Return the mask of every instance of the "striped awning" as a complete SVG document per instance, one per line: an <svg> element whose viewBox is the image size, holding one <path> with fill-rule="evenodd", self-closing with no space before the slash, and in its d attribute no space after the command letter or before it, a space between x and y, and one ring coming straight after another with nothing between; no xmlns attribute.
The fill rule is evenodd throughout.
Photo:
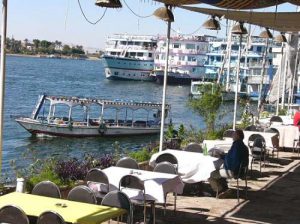
<svg viewBox="0 0 300 224"><path fill-rule="evenodd" d="M178 6L181 5L198 4L203 3L211 5L217 7L231 9L255 9L268 7L277 5L288 2L292 4L299 5L300 5L300 0L156 0L156 1L162 2L166 4Z"/></svg>
<svg viewBox="0 0 300 224"><path fill-rule="evenodd" d="M181 8L191 11L209 15L213 15L219 17L225 17L226 19L245 22L263 27L265 27L279 31L286 32L300 32L300 21L299 23L300 16L300 12L276 12L278 13L270 12L256 12L229 10L213 9L203 8L188 6L179 6Z"/></svg>

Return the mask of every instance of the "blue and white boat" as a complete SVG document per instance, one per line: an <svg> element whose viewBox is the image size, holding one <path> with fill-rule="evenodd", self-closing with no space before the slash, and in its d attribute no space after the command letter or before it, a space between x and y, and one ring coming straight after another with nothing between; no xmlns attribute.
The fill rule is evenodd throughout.
<svg viewBox="0 0 300 224"><path fill-rule="evenodd" d="M206 55L208 48L208 42L205 36L177 36L171 38L170 43L170 51L169 58L168 75L167 84L177 84L182 85L186 84L190 85L192 80L202 80L205 74L205 69L204 65L206 61ZM163 83L164 76L166 48L166 38L160 38L157 44L157 48L155 52L155 67L153 75L158 83Z"/></svg>
<svg viewBox="0 0 300 224"><path fill-rule="evenodd" d="M151 81L154 79L150 75L153 70L154 66L154 52L157 45L157 38L153 36L120 34L116 34L107 38L105 54L104 53L103 59L105 74L107 79L128 80Z"/></svg>
<svg viewBox="0 0 300 224"><path fill-rule="evenodd" d="M217 39L210 42L210 46L209 53L207 53L207 61L205 65L206 69L206 77L215 77L216 80L219 79L220 83L224 84L226 91L229 92L235 91L236 87L236 70L238 62L238 54L239 46L238 39L231 39L231 49L230 56L227 55L227 46L228 42L224 39ZM239 91L243 96L245 92L249 96L251 100L258 100L261 86L260 86L262 77L261 74L262 69L263 53L265 50L266 45L264 39L256 37L251 37L251 41L247 44L246 40L243 41L242 46L243 51L242 52L240 68ZM269 88L273 72L272 69L272 54L269 48L268 52L263 80L263 92L266 93ZM230 64L228 59L230 57Z"/></svg>

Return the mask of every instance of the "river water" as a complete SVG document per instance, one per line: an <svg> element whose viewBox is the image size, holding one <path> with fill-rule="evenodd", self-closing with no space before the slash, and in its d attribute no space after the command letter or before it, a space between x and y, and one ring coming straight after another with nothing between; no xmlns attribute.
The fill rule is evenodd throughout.
<svg viewBox="0 0 300 224"><path fill-rule="evenodd" d="M162 96L162 86L155 83L147 82L123 81L111 81L106 79L101 61L75 60L20 57L8 56L7 61L6 92L4 130L3 161L3 171L10 173L11 169L9 164L11 160L15 160L18 166L29 166L30 160L24 159L23 154L29 151L33 155L38 158L42 158L53 155L60 155L66 157L81 157L84 153L100 154L112 152L114 142L118 141L122 149L132 150L136 150L149 143L159 139L159 136L150 136L111 138L87 138L83 139L69 138L34 138L24 129L15 122L15 117L21 115L30 116L39 94L46 93L50 95L82 96L91 97L96 97L108 99L122 99L138 101L144 101L161 102ZM187 107L188 95L190 90L190 86L168 86L167 93L167 103L171 104L172 110L172 119L173 123L178 124L182 123L187 126L191 125L198 129L204 127L203 119L195 114Z"/></svg>

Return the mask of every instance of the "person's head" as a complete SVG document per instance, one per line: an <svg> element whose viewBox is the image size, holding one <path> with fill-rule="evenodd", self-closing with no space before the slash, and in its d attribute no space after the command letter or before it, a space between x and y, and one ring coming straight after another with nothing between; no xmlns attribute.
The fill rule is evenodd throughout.
<svg viewBox="0 0 300 224"><path fill-rule="evenodd" d="M234 141L239 140L243 140L244 138L244 134L242 130L240 129L236 129L234 133L233 134L233 139Z"/></svg>

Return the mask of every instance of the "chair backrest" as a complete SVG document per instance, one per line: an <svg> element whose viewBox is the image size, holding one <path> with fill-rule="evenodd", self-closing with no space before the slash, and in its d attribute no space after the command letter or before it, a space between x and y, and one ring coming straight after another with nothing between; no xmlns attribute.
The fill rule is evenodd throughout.
<svg viewBox="0 0 300 224"><path fill-rule="evenodd" d="M283 122L282 118L278 116L272 116L270 120L271 124L273 122Z"/></svg>
<svg viewBox="0 0 300 224"><path fill-rule="evenodd" d="M89 188L88 187L83 185L79 185L79 186L74 187L69 193L67 197L68 200L87 203L93 204L97 204L97 201L93 191Z"/></svg>
<svg viewBox="0 0 300 224"><path fill-rule="evenodd" d="M266 128L264 132L269 133L275 133L279 134L279 131L273 128L268 128L267 130Z"/></svg>
<svg viewBox="0 0 300 224"><path fill-rule="evenodd" d="M196 143L189 143L184 149L184 151L193 152L197 152L202 153L203 151L203 150L200 144Z"/></svg>
<svg viewBox="0 0 300 224"><path fill-rule="evenodd" d="M130 200L126 194L120 191L112 191L107 194L106 194L102 200L101 205L114 207L121 208L127 210L128 214L128 216L127 223L131 224L132 216L132 205Z"/></svg>
<svg viewBox="0 0 300 224"><path fill-rule="evenodd" d="M251 147L252 147L255 140L256 139L260 138L264 139L262 135L258 134L253 134L249 136L248 141L248 146Z"/></svg>
<svg viewBox="0 0 300 224"><path fill-rule="evenodd" d="M175 165L178 165L178 161L176 157L173 155L169 153L162 153L164 154L160 154L156 159L156 164L163 162L165 162L165 161Z"/></svg>
<svg viewBox="0 0 300 224"><path fill-rule="evenodd" d="M37 224L65 224L65 222L63 218L57 213L53 211L46 211L44 212L38 217Z"/></svg>
<svg viewBox="0 0 300 224"><path fill-rule="evenodd" d="M265 146L265 140L262 136L262 138L256 138L253 143L253 147L264 148Z"/></svg>
<svg viewBox="0 0 300 224"><path fill-rule="evenodd" d="M6 205L0 209L0 223L19 224L29 224L29 220L28 218L22 209L16 206L12 205Z"/></svg>
<svg viewBox="0 0 300 224"><path fill-rule="evenodd" d="M145 191L144 182L137 177L132 175L126 175L122 177L119 183L119 189L120 191L122 187L127 188L137 189L140 190Z"/></svg>
<svg viewBox="0 0 300 224"><path fill-rule="evenodd" d="M116 166L119 167L134 169L139 169L139 166L137 162L133 159L128 157L125 157L121 159L117 162Z"/></svg>
<svg viewBox="0 0 300 224"><path fill-rule="evenodd" d="M162 162L158 163L154 168L153 171L156 172L166 173L173 174L177 174L177 171L173 164L172 164L168 162Z"/></svg>
<svg viewBox="0 0 300 224"><path fill-rule="evenodd" d="M102 170L97 168L92 168L94 169L89 170L85 179L89 188L90 188L96 192L100 192L105 193L109 192L109 186L110 188L109 181L109 180L107 176Z"/></svg>
<svg viewBox="0 0 300 224"><path fill-rule="evenodd" d="M61 195L60 190L57 185L50 181L42 181L35 185L32 191L32 194L37 195L56 198L61 198Z"/></svg>
<svg viewBox="0 0 300 224"><path fill-rule="evenodd" d="M259 131L259 129L254 125L249 125L251 126L247 126L245 129L245 131Z"/></svg>
<svg viewBox="0 0 300 224"><path fill-rule="evenodd" d="M231 138L233 136L234 130L233 129L229 129L227 130L223 133L223 137L227 138Z"/></svg>

